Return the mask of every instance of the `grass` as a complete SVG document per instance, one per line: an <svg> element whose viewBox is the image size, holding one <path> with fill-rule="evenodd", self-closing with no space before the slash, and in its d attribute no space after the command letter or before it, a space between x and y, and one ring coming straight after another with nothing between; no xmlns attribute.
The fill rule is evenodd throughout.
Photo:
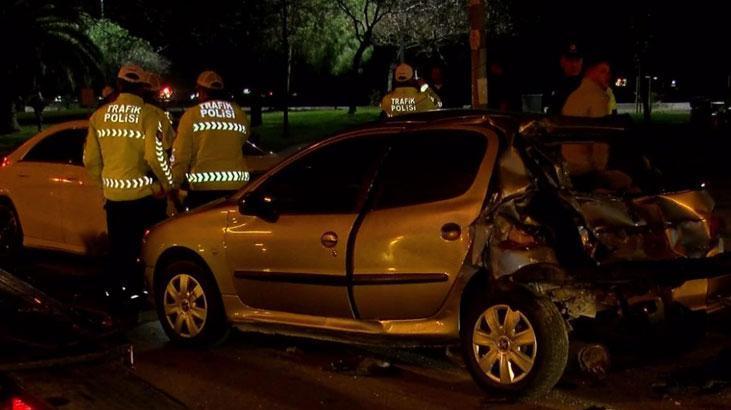
<svg viewBox="0 0 731 410"><path fill-rule="evenodd" d="M290 112L290 136L285 138L283 134L283 112L267 112L263 114L263 124L252 131L262 147L270 150L277 151L292 146L316 141L327 137L342 130L378 119L380 112L377 107L360 107L354 116L348 115L346 109L299 111ZM23 125L21 131L15 133L0 136L0 152L5 152L35 134L36 128L32 125ZM91 111L82 109L65 110L44 113L44 120L47 124L88 117ZM689 113L669 113L654 113L653 118L653 123L670 125L687 123L689 119ZM19 113L21 124L33 123L33 113Z"/></svg>
<svg viewBox="0 0 731 410"><path fill-rule="evenodd" d="M263 125L254 129L253 134L259 138L260 145L268 150L278 151L289 146L312 142L316 141L348 128L379 119L380 109L373 107L360 107L354 116L348 115L347 109L331 110L298 111L289 113L290 125L290 136L286 138L283 135L283 112L263 113Z"/></svg>
<svg viewBox="0 0 731 410"><path fill-rule="evenodd" d="M360 107L355 115L347 115L347 109L300 111L290 112L290 135L287 139L283 135L283 112L268 112L263 114L263 124L252 131L259 139L259 144L266 149L277 151L290 146L317 141L345 129L378 119L380 112L378 108L372 107ZM19 132L0 136L0 152L6 152L18 144L34 135L36 131L35 125L22 125ZM51 124L66 121L73 119L87 118L90 114L90 110L76 109L65 111L44 113L44 124ZM33 113L19 113L19 121L23 124L28 124L34 122Z"/></svg>
<svg viewBox="0 0 731 410"><path fill-rule="evenodd" d="M10 134L4 135L0 135L0 153L7 153L13 150L17 146L37 133L37 127L34 125L27 125L25 126L21 126L21 130L17 132Z"/></svg>
<svg viewBox="0 0 731 410"><path fill-rule="evenodd" d="M70 109L53 111L44 111L43 114L44 123L55 123L73 120L85 119L89 117L93 111L92 109L78 108L74 108ZM18 121L22 124L35 124L35 117L33 112L22 112L18 114Z"/></svg>
<svg viewBox="0 0 731 410"><path fill-rule="evenodd" d="M690 118L690 112L656 112L652 114L652 123L662 125L670 125L685 124L689 122ZM642 122L643 118L642 114L633 114L632 116L634 120L638 122Z"/></svg>

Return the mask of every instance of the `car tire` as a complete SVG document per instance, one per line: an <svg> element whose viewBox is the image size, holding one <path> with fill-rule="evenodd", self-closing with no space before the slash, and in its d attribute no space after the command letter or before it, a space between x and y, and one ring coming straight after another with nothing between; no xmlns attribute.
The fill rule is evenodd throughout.
<svg viewBox="0 0 731 410"><path fill-rule="evenodd" d="M20 221L16 212L12 205L4 204L0 204L0 263L7 264L13 264L18 260L22 251L23 237Z"/></svg>
<svg viewBox="0 0 731 410"><path fill-rule="evenodd" d="M176 344L187 347L203 347L216 345L223 342L230 331L219 290L208 269L193 261L183 260L168 264L157 282L155 292L156 306L160 322L169 339Z"/></svg>
<svg viewBox="0 0 731 410"><path fill-rule="evenodd" d="M569 354L569 341L566 323L554 303L544 297L534 295L526 290L515 290L486 296L473 296L467 303L461 319L462 352L466 366L476 383L488 393L510 398L539 397L548 393L559 381L566 367ZM505 322L510 315L510 323Z"/></svg>

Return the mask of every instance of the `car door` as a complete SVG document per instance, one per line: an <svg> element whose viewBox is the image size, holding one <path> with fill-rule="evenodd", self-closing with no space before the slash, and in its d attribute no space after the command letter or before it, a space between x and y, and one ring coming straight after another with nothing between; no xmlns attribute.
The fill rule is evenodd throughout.
<svg viewBox="0 0 731 410"><path fill-rule="evenodd" d="M226 234L227 253L239 297L249 306L268 310L331 317L352 317L346 274L348 242L356 219L365 201L377 165L384 152L385 144L382 137L370 136L341 140L305 153L256 185L244 198L244 202L265 204L273 210L268 216L260 212L247 212L232 219Z"/></svg>
<svg viewBox="0 0 731 410"><path fill-rule="evenodd" d="M62 211L63 205L61 197L66 183L63 178L65 171L68 166L60 150L64 145L69 134L77 131L70 129L66 129L50 134L42 139L27 152L13 168L14 176L18 182L13 191L13 199L21 221L26 245L56 248L63 248L64 238L64 220Z"/></svg>
<svg viewBox="0 0 731 410"><path fill-rule="evenodd" d="M58 160L64 164L59 175L60 187L58 192L63 220L63 236L65 245L73 252L98 254L106 249L106 215L104 209L104 199L101 187L95 182L91 178L83 164L83 150L87 134L87 127L67 131L63 141L56 149Z"/></svg>
<svg viewBox="0 0 731 410"><path fill-rule="evenodd" d="M441 129L415 132L395 138L377 178L371 210L366 214L358 231L355 242L352 282L355 303L360 319L414 319L428 317L436 313L445 299L463 264L471 242L469 226L478 218L485 201L498 147L498 140L495 134L485 129Z"/></svg>

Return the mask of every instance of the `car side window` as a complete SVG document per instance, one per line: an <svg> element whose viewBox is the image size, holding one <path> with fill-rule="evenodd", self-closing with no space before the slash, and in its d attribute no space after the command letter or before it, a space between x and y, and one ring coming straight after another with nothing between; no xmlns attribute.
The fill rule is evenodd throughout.
<svg viewBox="0 0 731 410"><path fill-rule="evenodd" d="M391 208L450 199L464 194L471 187L483 161L487 147L486 138L480 134L461 131L430 131L413 133L395 138L379 175L375 209Z"/></svg>
<svg viewBox="0 0 731 410"><path fill-rule="evenodd" d="M83 148L87 133L87 129L67 129L48 136L35 145L23 158L22 161L66 164L83 166Z"/></svg>
<svg viewBox="0 0 731 410"><path fill-rule="evenodd" d="M328 145L298 160L268 179L257 190L257 194L270 195L275 199L277 212L281 214L340 214L355 213L364 200L372 176L385 150L385 139L381 137L368 137L347 140Z"/></svg>

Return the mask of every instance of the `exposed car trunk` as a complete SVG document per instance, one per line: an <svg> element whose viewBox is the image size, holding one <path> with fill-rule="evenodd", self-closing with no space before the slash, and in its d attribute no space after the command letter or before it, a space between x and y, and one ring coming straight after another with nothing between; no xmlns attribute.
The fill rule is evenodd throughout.
<svg viewBox="0 0 731 410"><path fill-rule="evenodd" d="M712 214L714 204L708 193L701 191L684 191L680 192L643 196L625 199L609 195L577 196L565 199L583 218L584 225L579 227L582 237L582 244L591 257L600 265L618 261L661 261L685 258L701 258L714 255L723 250Z"/></svg>

